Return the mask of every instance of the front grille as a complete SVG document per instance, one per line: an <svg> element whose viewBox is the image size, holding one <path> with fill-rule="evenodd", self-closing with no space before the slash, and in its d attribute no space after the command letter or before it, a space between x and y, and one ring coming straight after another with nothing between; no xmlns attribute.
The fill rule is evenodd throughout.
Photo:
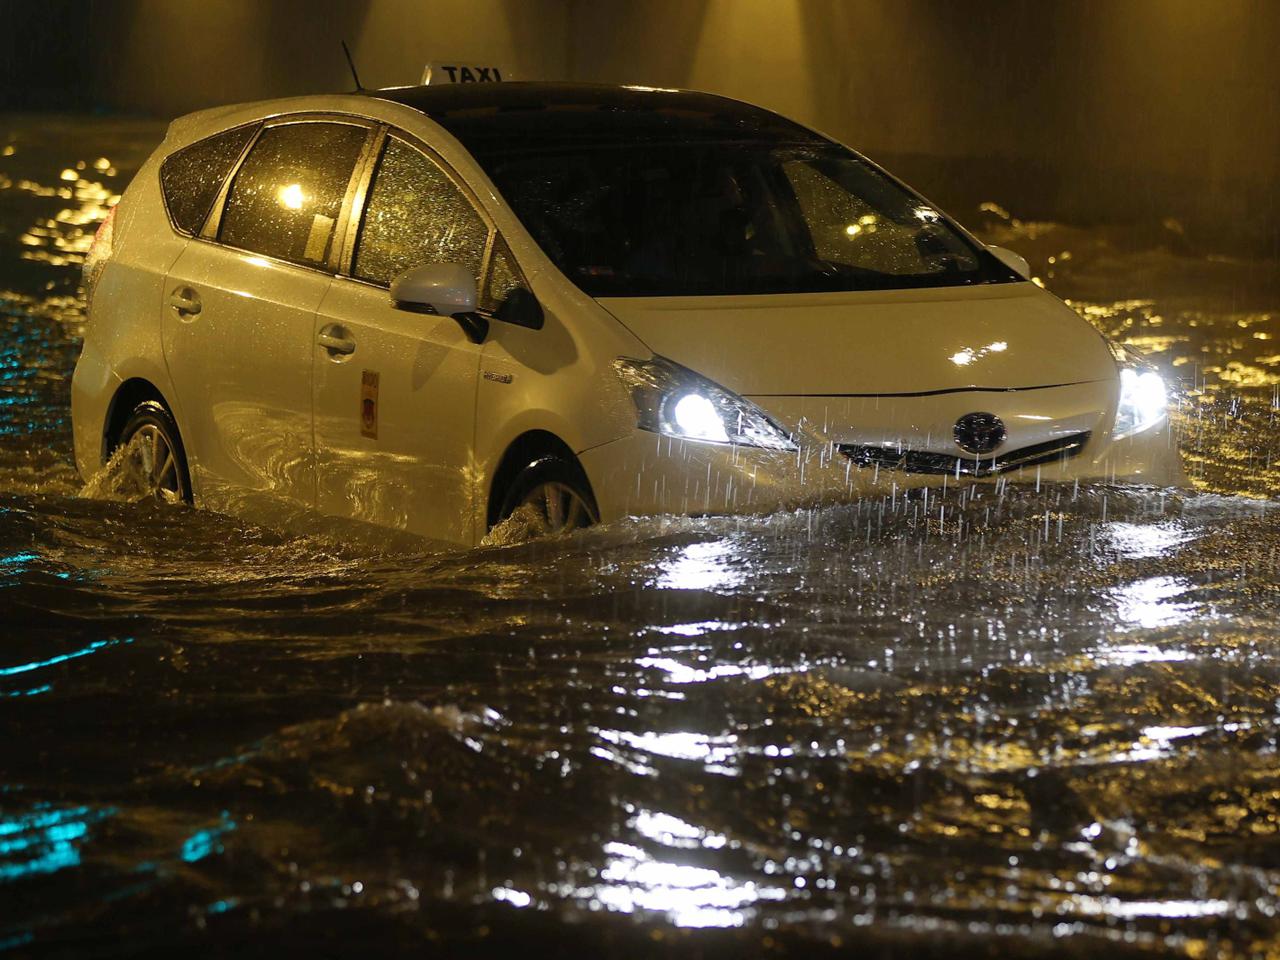
<svg viewBox="0 0 1280 960"><path fill-rule="evenodd" d="M984 457L968 455L964 456L853 444L837 444L837 449L861 466L878 466L908 473L980 477L991 476L1020 468L1069 458L1079 454L1089 439L1091 433L1087 431L1037 444Z"/></svg>

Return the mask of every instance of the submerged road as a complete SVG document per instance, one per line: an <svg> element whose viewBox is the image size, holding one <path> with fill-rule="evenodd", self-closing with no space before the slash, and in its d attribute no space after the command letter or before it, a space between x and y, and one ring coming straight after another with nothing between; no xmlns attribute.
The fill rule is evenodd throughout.
<svg viewBox="0 0 1280 960"><path fill-rule="evenodd" d="M8 117L0 139L0 952L106 956L197 951L495 955L825 955L855 948L914 956L1275 956L1280 953L1280 509L1280 291L1275 263L1209 257L1169 225L1121 230L1020 223L999 210L954 212L1030 258L1041 279L1104 331L1151 353L1182 381L1178 426L1194 491L1117 486L963 486L927 503L875 501L759 519L633 520L572 537L445 554L256 527L206 512L130 502L110 475L85 487L71 464L68 385L85 316L77 294L80 261L96 223L164 131L155 123Z"/></svg>

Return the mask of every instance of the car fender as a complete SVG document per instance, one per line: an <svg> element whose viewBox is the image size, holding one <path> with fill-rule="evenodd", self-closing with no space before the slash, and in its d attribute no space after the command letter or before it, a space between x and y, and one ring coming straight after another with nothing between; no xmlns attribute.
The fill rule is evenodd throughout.
<svg viewBox="0 0 1280 960"><path fill-rule="evenodd" d="M613 368L618 356L650 356L648 348L576 288L569 291L545 281L533 285L544 311L544 326L537 330L496 321L481 354L476 403L475 477L477 510L486 511L493 478L507 450L518 437L533 430L553 434L575 454L623 437L636 429L636 409ZM577 322L572 328L559 318L571 314ZM483 530L487 517L481 516L477 529Z"/></svg>

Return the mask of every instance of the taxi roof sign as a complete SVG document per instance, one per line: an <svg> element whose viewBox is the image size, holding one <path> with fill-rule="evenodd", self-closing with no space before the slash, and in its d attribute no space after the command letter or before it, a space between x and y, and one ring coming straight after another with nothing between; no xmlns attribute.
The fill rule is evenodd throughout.
<svg viewBox="0 0 1280 960"><path fill-rule="evenodd" d="M421 81L422 85L457 83L497 82L512 79L511 72L508 67L495 64L482 64L470 62L442 62L432 61L425 66Z"/></svg>

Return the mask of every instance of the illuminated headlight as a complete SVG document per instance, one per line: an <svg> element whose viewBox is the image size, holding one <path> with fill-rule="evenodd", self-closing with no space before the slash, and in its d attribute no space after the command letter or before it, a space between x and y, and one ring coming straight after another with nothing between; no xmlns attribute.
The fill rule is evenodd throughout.
<svg viewBox="0 0 1280 960"><path fill-rule="evenodd" d="M1119 376L1120 397L1113 434L1115 439L1122 439L1148 430L1163 422L1167 414L1168 399L1166 385L1160 373L1133 351L1112 346L1120 365Z"/></svg>
<svg viewBox="0 0 1280 960"><path fill-rule="evenodd" d="M789 435L756 405L701 376L664 358L656 357L651 360L620 358L615 361L615 369L623 382L629 389L637 410L639 428L672 437L715 443L724 443L782 451L795 451L797 447Z"/></svg>

